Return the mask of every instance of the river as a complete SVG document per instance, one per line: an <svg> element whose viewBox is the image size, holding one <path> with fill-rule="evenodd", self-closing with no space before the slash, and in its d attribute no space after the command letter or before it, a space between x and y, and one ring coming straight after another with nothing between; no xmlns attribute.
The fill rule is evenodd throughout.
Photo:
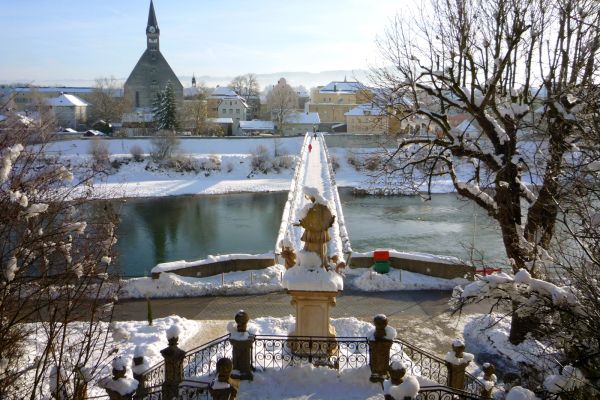
<svg viewBox="0 0 600 400"><path fill-rule="evenodd" d="M204 258L208 255L236 253L260 253L273 251L275 241L287 193L237 193L235 194L170 197L116 200L122 218L118 228L118 263L125 276L147 275L152 267L160 262L179 260L191 260ZM353 195L351 190L341 188L340 193L347 226L352 246L355 251L368 251L377 248L392 248L403 251L417 251L469 259L473 254L470 248L472 244L489 260L499 260L505 257L500 235L492 225L489 217L471 203L459 199L453 194L434 195L431 201L424 201L415 196L394 196L382 197Z"/></svg>

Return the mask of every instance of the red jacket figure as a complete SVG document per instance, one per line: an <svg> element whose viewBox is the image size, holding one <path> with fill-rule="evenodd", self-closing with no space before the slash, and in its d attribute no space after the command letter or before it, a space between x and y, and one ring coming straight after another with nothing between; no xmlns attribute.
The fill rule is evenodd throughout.
<svg viewBox="0 0 600 400"><path fill-rule="evenodd" d="M312 148L312 144L309 143L308 147L309 153L311 152Z"/></svg>

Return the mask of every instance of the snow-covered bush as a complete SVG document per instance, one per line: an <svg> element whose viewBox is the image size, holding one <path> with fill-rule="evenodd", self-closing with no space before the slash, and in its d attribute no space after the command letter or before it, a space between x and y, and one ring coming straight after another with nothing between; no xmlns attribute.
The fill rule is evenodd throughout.
<svg viewBox="0 0 600 400"><path fill-rule="evenodd" d="M139 162L143 161L144 157L143 158L144 152L143 148L139 145L135 144L137 145L133 145L130 149L130 153L134 161Z"/></svg>
<svg viewBox="0 0 600 400"><path fill-rule="evenodd" d="M263 145L259 145L258 147L251 152L251 166L252 170L258 172L267 173L272 167L272 159L267 148Z"/></svg>
<svg viewBox="0 0 600 400"><path fill-rule="evenodd" d="M339 160L337 156L332 154L330 157L329 161L331 166L332 166L333 171L335 172L340 168L340 164Z"/></svg>
<svg viewBox="0 0 600 400"><path fill-rule="evenodd" d="M109 151L107 142L104 140L95 138L90 141L89 146L89 152L92 157L93 162L95 167L101 170L107 167L109 163Z"/></svg>

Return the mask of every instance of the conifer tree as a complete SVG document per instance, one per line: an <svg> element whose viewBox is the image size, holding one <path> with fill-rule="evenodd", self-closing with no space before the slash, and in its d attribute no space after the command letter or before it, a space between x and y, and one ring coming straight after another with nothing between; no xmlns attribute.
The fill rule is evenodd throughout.
<svg viewBox="0 0 600 400"><path fill-rule="evenodd" d="M153 110L157 130L173 130L177 129L177 122L176 113L177 111L175 95L171 82L168 81L165 88L162 92L157 93L157 96L155 100Z"/></svg>

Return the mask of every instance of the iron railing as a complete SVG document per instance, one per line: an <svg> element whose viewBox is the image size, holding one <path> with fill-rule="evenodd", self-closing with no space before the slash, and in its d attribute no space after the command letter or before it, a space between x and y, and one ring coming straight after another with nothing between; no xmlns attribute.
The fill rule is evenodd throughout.
<svg viewBox="0 0 600 400"><path fill-rule="evenodd" d="M422 386L420 389L418 394L415 398L415 400L480 400L483 398L481 396L464 391L458 390L443 386Z"/></svg>
<svg viewBox="0 0 600 400"><path fill-rule="evenodd" d="M334 368L339 370L360 368L369 365L369 340L364 337L294 337L271 335L256 335L252 352L253 369L261 371L272 369L284 369L306 363ZM461 399L480 399L484 388L483 383L471 374L466 373L464 391L454 391L446 386L448 382L448 368L444 360L400 339L395 339L390 352L390 361L401 361L406 365L408 374L421 376L439 385L419 399L452 399L438 390L444 389L455 396L463 392L472 397L457 397ZM187 352L184 361L184 379L194 378L209 382L216 374L216 364L219 358L232 356L232 348L228 334ZM144 372L144 384L146 388L160 386L164 380L164 361ZM148 397L149 400L154 400L154 397ZM192 400L197 397L188 397Z"/></svg>

